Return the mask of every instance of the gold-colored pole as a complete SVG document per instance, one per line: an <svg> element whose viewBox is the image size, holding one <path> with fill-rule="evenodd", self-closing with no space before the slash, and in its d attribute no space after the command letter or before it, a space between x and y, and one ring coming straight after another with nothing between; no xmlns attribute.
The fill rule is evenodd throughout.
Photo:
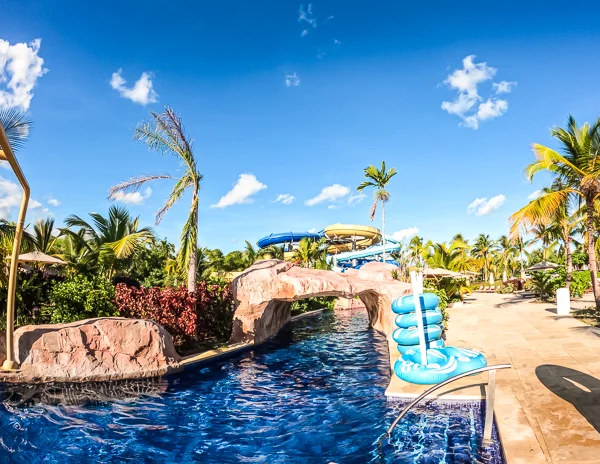
<svg viewBox="0 0 600 464"><path fill-rule="evenodd" d="M18 265L18 259L26 214L30 193L30 189L26 179L15 157L10 145L2 124L0 124L0 159L8 161L14 173L23 189L23 195L14 237L8 285L7 308L6 345L6 359L2 366L2 370L14 370L19 368L18 364L14 359L14 351L13 342L15 305Z"/></svg>

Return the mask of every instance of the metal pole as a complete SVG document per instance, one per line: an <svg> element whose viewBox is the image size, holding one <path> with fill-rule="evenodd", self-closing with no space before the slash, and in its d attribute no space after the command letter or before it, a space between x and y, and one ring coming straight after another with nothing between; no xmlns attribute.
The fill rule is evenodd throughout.
<svg viewBox="0 0 600 464"><path fill-rule="evenodd" d="M23 194L16 227L9 274L7 304L6 347L6 359L2 366L2 370L14 370L19 368L18 364L14 359L14 348L13 344L15 304L18 266L18 260L25 219L30 193L30 189L26 179L14 155L3 127L0 123L0 159L8 161L23 189Z"/></svg>
<svg viewBox="0 0 600 464"><path fill-rule="evenodd" d="M493 420L495 398L496 380L496 370L489 370L488 384L486 394L486 407L485 418L484 433L483 440L487 441L491 440Z"/></svg>
<svg viewBox="0 0 600 464"><path fill-rule="evenodd" d="M427 363L427 353L422 312L420 301L420 286L418 274L414 271L411 271L410 274L412 286L413 294L413 299L415 307L415 313L417 321L417 326L419 334L419 341L421 360L421 364L426 367Z"/></svg>

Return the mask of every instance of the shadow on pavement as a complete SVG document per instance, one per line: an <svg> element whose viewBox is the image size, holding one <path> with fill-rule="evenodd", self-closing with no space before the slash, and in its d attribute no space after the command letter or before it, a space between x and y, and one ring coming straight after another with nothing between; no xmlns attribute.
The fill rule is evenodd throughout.
<svg viewBox="0 0 600 464"><path fill-rule="evenodd" d="M600 433L600 410L597 406L600 402L600 379L588 374L569 368L562 366L549 364L541 365L536 368L536 375L542 384L549 390L564 400L572 404L583 417Z"/></svg>

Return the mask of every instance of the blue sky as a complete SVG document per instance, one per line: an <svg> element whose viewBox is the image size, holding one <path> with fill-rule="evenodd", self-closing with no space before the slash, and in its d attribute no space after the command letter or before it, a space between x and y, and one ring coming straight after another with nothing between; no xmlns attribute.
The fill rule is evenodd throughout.
<svg viewBox="0 0 600 464"><path fill-rule="evenodd" d="M529 185L522 170L533 158L529 146L533 142L553 145L548 129L564 124L570 112L581 122L600 117L600 63L594 57L600 41L599 6L589 2L585 8L565 8L562 2L508 2L487 6L480 2L405 4L395 2L316 1L311 4L295 2L69 2L27 2L4 0L0 25L0 105L28 106L34 125L30 141L18 156L31 185L34 200L28 220L52 213L59 223L70 213L106 212L108 187L132 176L148 173L178 174L177 160L151 152L131 138L136 124L169 104L181 115L188 131L194 138L197 163L204 177L201 196L199 245L230 250L275 231L318 229L335 222L368 223L371 192L365 200L355 197L365 166L383 161L400 172L390 184L391 199L386 208L388 234L414 228L424 237L443 242L459 231L469 238L481 232L497 236L507 231L506 221L546 179L542 177ZM128 201L129 209L149 225L173 185L162 181ZM176 243L188 210L190 197L184 197L155 230ZM0 170L0 216L16 217L15 192L9 171ZM15 97L9 60L32 65L17 76L21 84ZM238 189L222 200L240 178ZM244 203L228 205L250 193ZM286 194L287 203L275 199Z"/></svg>

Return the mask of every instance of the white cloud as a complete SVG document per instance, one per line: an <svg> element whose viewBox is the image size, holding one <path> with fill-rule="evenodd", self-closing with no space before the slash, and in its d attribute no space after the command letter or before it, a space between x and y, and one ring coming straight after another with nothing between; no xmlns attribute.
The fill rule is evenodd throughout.
<svg viewBox="0 0 600 464"><path fill-rule="evenodd" d="M5 84L5 89L0 91L0 107L9 108L19 108L23 110L28 110L33 96L33 89L38 79L45 74L48 70L43 67L44 61L38 54L41 43L41 39L36 39L29 43L18 43L14 45L10 45L8 41L0 39L0 84Z"/></svg>
<svg viewBox="0 0 600 464"><path fill-rule="evenodd" d="M236 204L252 203L252 199L249 197L268 187L256 179L258 178L251 174L241 174L231 190L224 195L217 203L210 206L216 208L224 208Z"/></svg>
<svg viewBox="0 0 600 464"><path fill-rule="evenodd" d="M511 93L512 91L512 87L517 85L517 82L507 81L502 81L498 83L493 83L493 87L495 90L496 94L500 94Z"/></svg>
<svg viewBox="0 0 600 464"><path fill-rule="evenodd" d="M441 108L450 114L457 114L463 121L461 125L477 130L480 122L501 116L508 110L508 101L490 95L484 103L478 91L480 84L494 78L498 70L489 66L485 62L479 63L474 62L474 54L463 58L463 68L453 71L444 82L450 88L458 91L458 97L453 101L446 101L442 102ZM493 84L496 94L509 93L516 82L503 81Z"/></svg>
<svg viewBox="0 0 600 464"><path fill-rule="evenodd" d="M285 75L285 81L286 87L295 87L299 86L301 81L296 72L292 73L289 73Z"/></svg>
<svg viewBox="0 0 600 464"><path fill-rule="evenodd" d="M348 199L348 205L353 206L363 201L366 197L367 196L363 193L358 193L354 195L351 195Z"/></svg>
<svg viewBox="0 0 600 464"><path fill-rule="evenodd" d="M307 231L309 233L317 233L318 231L318 229L316 228L312 228Z"/></svg>
<svg viewBox="0 0 600 464"><path fill-rule="evenodd" d="M313 206L320 203L328 201L330 202L337 201L341 200L349 194L350 190L348 187L339 184L335 184L323 188L319 194L313 198L305 201L306 206Z"/></svg>
<svg viewBox="0 0 600 464"><path fill-rule="evenodd" d="M476 113L470 116L464 118L464 125L470 128L477 129L479 126L479 122L498 117L505 113L508 109L508 103L506 100L494 98L492 97L485 102L480 104Z"/></svg>
<svg viewBox="0 0 600 464"><path fill-rule="evenodd" d="M113 197L115 201L119 201L126 204L132 204L139 205L143 204L145 199L150 198L152 191L150 187L149 187L142 193L138 191L129 193L117 192Z"/></svg>
<svg viewBox="0 0 600 464"><path fill-rule="evenodd" d="M294 202L295 198L293 195L287 193L285 194L279 194L274 201L275 202L280 202L283 204L288 205Z"/></svg>
<svg viewBox="0 0 600 464"><path fill-rule="evenodd" d="M333 40L333 44L336 45L341 45L341 41L337 39L334 38Z"/></svg>
<svg viewBox="0 0 600 464"><path fill-rule="evenodd" d="M533 192L526 198L529 200L534 200L538 198L542 193L542 190L537 190Z"/></svg>
<svg viewBox="0 0 600 464"><path fill-rule="evenodd" d="M314 16L312 8L312 3L308 3L306 11L304 8L304 5L300 5L300 8L298 14L298 22L306 22L314 28L318 27L317 26L317 22Z"/></svg>
<svg viewBox="0 0 600 464"><path fill-rule="evenodd" d="M131 88L126 87L126 80L121 77L122 69L117 70L119 71L113 73L110 84L113 89L118 91L121 96L141 105L145 105L156 102L158 94L154 91L150 73L143 72L140 78L134 84Z"/></svg>
<svg viewBox="0 0 600 464"><path fill-rule="evenodd" d="M305 37L309 32L309 30L305 29L301 32L301 37Z"/></svg>
<svg viewBox="0 0 600 464"><path fill-rule="evenodd" d="M11 212L13 208L19 208L22 199L23 191L21 187L16 183L0 177L0 219L5 219L9 220L11 216ZM38 210L47 214L47 209L43 208L41 203L31 198L28 205L28 209Z"/></svg>
<svg viewBox="0 0 600 464"><path fill-rule="evenodd" d="M416 227L412 227L405 229L395 232L392 234L392 238L393 238L398 241L402 241L407 238L416 235L419 231L420 230Z"/></svg>
<svg viewBox="0 0 600 464"><path fill-rule="evenodd" d="M505 202L506 198L504 195L498 195L488 199L487 197L479 198L475 200L468 206L467 211L468 214L474 214L478 216L483 216L491 213L495 211Z"/></svg>
<svg viewBox="0 0 600 464"><path fill-rule="evenodd" d="M59 206L61 204L59 200L54 198L49 198L47 202L49 205L54 206Z"/></svg>

